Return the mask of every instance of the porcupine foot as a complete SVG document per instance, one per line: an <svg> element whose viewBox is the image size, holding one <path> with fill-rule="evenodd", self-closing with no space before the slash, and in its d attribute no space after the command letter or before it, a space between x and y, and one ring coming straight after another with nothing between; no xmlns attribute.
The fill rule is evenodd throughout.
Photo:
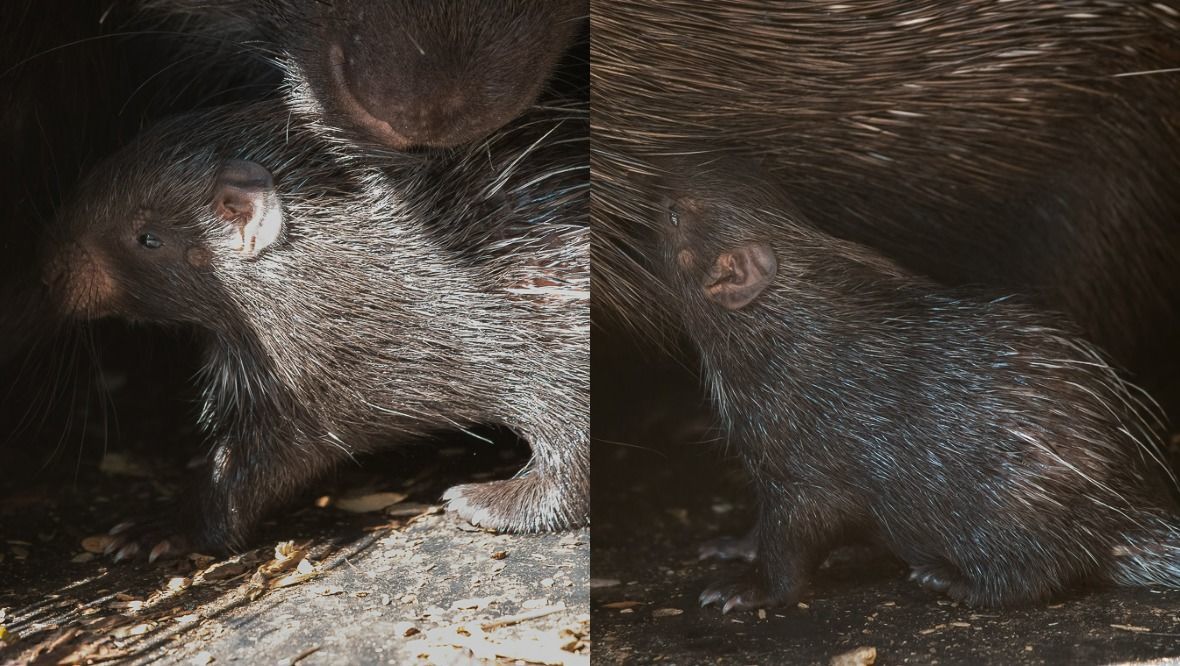
<svg viewBox="0 0 1180 666"><path fill-rule="evenodd" d="M177 530L172 521L162 516L147 519L123 521L106 532L110 539L103 548L103 555L111 558L113 562L129 561L146 556L149 564L161 559L182 557L192 551L193 543L188 536Z"/></svg>
<svg viewBox="0 0 1180 666"><path fill-rule="evenodd" d="M755 569L750 570L735 577L718 580L705 589L699 596L700 606L720 605L723 614L733 611L744 611L796 603L801 594L799 586L788 586L781 592L776 593L768 590Z"/></svg>
<svg viewBox="0 0 1180 666"><path fill-rule="evenodd" d="M988 584L976 584L962 575L950 564L921 564L912 566L909 578L927 590L943 594L954 601L962 603L970 607L998 607L1019 605L1039 600L1049 596L1048 590L1038 588L1030 583L1017 581L993 580ZM1035 580L1047 580L1044 576Z"/></svg>
<svg viewBox="0 0 1180 666"><path fill-rule="evenodd" d="M932 565L915 565L911 569L908 579L915 582L922 588L935 592L947 594L957 586L962 586L958 576L954 575L943 567Z"/></svg>
<svg viewBox="0 0 1180 666"><path fill-rule="evenodd" d="M534 472L511 479L460 485L451 488L442 495L448 509L472 524L498 532L529 533L557 531L582 526L588 523L588 502L573 488L564 486Z"/></svg>

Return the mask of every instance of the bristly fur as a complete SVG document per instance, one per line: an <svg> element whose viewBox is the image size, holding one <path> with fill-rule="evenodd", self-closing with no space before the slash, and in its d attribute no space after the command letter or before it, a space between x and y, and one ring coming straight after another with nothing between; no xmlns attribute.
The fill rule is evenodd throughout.
<svg viewBox="0 0 1180 666"><path fill-rule="evenodd" d="M62 217L64 284L80 269L101 273L112 282L103 302L72 304L129 318L190 323L206 333L203 422L211 440L210 470L203 486L197 541L205 547L240 547L261 515L338 461L438 430L494 422L512 427L532 444L534 457L515 479L455 487L447 494L453 509L478 524L509 531L555 530L586 524L589 515L588 458L589 378L586 114L569 111L531 119L531 130L544 141L495 140L470 153L390 156L379 168L361 160L274 101L196 112L162 123L92 173ZM212 241L225 227L211 212L213 182L220 165L230 159L254 161L271 172L287 224L285 238L253 260L245 260ZM208 269L148 263L121 242L142 220L161 226L171 243L209 250ZM513 236L476 262L439 240L428 228L488 227L490 217Z"/></svg>
<svg viewBox="0 0 1180 666"><path fill-rule="evenodd" d="M612 312L643 330L659 330L675 319L651 270L655 236L640 208L648 156L698 153L721 140L758 159L815 225L837 236L866 244L911 269L946 284L980 284L1023 295L1073 318L1086 335L1140 375L1170 373L1180 324L1180 273L1174 270L1180 211L1180 42L1180 5L1174 1L1070 0L1059 2L971 0L964 2L868 0L822 3L769 0L668 1L620 0L593 4L591 15L593 109L594 238L592 245L597 317Z"/></svg>
<svg viewBox="0 0 1180 666"><path fill-rule="evenodd" d="M1079 338L1068 323L1009 298L988 298L975 291L943 287L908 271L862 245L836 239L809 225L787 197L747 163L726 159L666 161L660 187L652 186L650 223L662 227L660 270L689 336L700 349L706 380L740 458L748 469L758 497L756 574L712 587L701 598L729 609L796 601L828 549L846 532L875 534L913 568L915 579L974 605L1003 606L1045 599L1082 580L1096 578L1123 584L1180 587L1180 520L1168 498L1160 445L1159 411L1140 390L1122 381L1093 347ZM718 254L753 242L771 245L779 266L772 283L744 308L727 311L708 298L702 287Z"/></svg>
<svg viewBox="0 0 1180 666"><path fill-rule="evenodd" d="M339 0L329 3L312 0L140 0L147 13L179 23L193 35L194 48L228 34L281 68L307 107L346 135L352 144L366 148L454 147L483 139L524 112L553 82L552 78L568 48L584 35L588 3L584 0L496 0L492 1L416 0Z"/></svg>

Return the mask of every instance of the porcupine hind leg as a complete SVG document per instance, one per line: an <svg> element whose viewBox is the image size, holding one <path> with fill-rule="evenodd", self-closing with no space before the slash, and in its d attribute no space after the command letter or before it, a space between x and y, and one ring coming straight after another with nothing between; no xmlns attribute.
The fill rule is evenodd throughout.
<svg viewBox="0 0 1180 666"><path fill-rule="evenodd" d="M443 496L450 510L473 524L500 532L528 533L558 531L588 525L590 510L590 469L588 435L588 425L581 427L583 419L575 418L550 438L530 438L534 454L523 469L511 479L460 485L450 488Z"/></svg>

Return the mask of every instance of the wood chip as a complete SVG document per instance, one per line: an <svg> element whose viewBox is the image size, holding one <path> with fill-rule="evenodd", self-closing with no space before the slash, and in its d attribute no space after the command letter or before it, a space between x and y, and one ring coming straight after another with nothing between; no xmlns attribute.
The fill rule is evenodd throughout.
<svg viewBox="0 0 1180 666"><path fill-rule="evenodd" d="M101 534L84 538L81 543L82 548L89 553L102 555L105 551L107 546L114 541L115 537L107 534Z"/></svg>
<svg viewBox="0 0 1180 666"><path fill-rule="evenodd" d="M404 622L399 622L394 625L394 633L402 637L409 637L420 634L421 630L412 623L403 621Z"/></svg>
<svg viewBox="0 0 1180 666"><path fill-rule="evenodd" d="M127 476L142 478L153 478L153 473L146 466L123 453L115 452L107 452L103 457L99 465L99 470L105 474Z"/></svg>
<svg viewBox="0 0 1180 666"><path fill-rule="evenodd" d="M560 602L554 606L532 610L514 615L506 616L481 624L480 628L485 631L490 631L498 627L507 626L539 618L565 610L566 606L564 602Z"/></svg>
<svg viewBox="0 0 1180 666"><path fill-rule="evenodd" d="M876 647L859 647L855 649L832 657L829 662L829 666L872 666L875 662L877 655Z"/></svg>
<svg viewBox="0 0 1180 666"><path fill-rule="evenodd" d="M492 597L470 598L458 600L451 604L450 610L478 610L486 607L498 601L498 597Z"/></svg>

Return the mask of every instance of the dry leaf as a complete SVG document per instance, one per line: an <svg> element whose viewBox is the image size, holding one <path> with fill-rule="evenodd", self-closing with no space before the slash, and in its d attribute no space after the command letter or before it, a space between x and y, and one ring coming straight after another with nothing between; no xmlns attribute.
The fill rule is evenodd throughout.
<svg viewBox="0 0 1180 666"><path fill-rule="evenodd" d="M378 512L388 507L399 503L405 500L407 496L405 493L389 492L379 492L364 495L341 498L335 501L335 507L346 512L359 513Z"/></svg>
<svg viewBox="0 0 1180 666"><path fill-rule="evenodd" d="M421 633L420 629L411 623L403 621L404 622L399 622L394 625L394 630L396 634L402 637L409 637Z"/></svg>

